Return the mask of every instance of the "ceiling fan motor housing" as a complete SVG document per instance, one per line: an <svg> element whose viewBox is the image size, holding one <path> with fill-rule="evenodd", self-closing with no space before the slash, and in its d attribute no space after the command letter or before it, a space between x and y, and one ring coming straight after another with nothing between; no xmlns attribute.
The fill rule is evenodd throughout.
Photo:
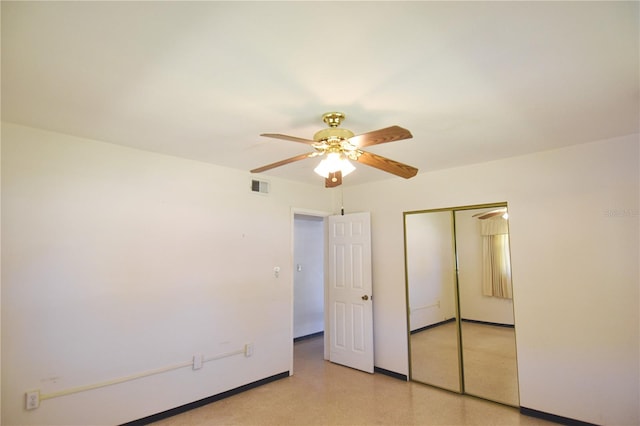
<svg viewBox="0 0 640 426"><path fill-rule="evenodd" d="M323 121L330 127L319 131L315 133L313 138L318 144L313 147L321 154L332 153L342 154L346 158L357 160L358 154L355 146L351 145L348 140L355 135L353 132L347 129L341 128L337 128L345 117L344 113L334 112L323 114Z"/></svg>
<svg viewBox="0 0 640 426"><path fill-rule="evenodd" d="M337 128L333 127L331 128L323 129L319 131L314 134L314 140L318 142L327 142L329 143L333 140L340 141L348 139L354 136L354 133L347 129L341 128Z"/></svg>
<svg viewBox="0 0 640 426"><path fill-rule="evenodd" d="M345 114L338 112L331 112L323 114L322 118L323 120L330 128L321 130L315 133L314 138L315 142L324 142L330 145L337 144L354 136L354 133L347 129L337 128L345 118Z"/></svg>

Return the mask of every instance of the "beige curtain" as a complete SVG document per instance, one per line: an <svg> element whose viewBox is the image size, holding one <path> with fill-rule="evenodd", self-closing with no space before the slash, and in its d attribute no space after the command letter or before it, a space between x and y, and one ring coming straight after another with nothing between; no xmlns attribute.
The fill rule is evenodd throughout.
<svg viewBox="0 0 640 426"><path fill-rule="evenodd" d="M491 218L480 221L483 241L483 295L501 298L512 299L509 239L508 230L508 221L500 216Z"/></svg>

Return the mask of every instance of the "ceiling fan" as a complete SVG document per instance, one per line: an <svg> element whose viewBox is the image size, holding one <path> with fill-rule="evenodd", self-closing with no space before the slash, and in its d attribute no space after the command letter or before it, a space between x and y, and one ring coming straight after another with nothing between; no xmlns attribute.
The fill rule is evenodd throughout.
<svg viewBox="0 0 640 426"><path fill-rule="evenodd" d="M316 132L312 140L280 134L266 133L261 136L303 143L312 147L314 151L296 156L257 168L250 171L252 173L259 173L294 162L313 157L325 157L313 171L325 178L325 187L329 188L341 185L343 177L356 169L348 160L356 161L407 179L416 175L419 169L360 149L363 147L400 140L412 138L412 134L408 130L398 126L393 126L355 136L350 130L338 127L345 118L345 114L338 112L330 112L323 115L322 119L330 127Z"/></svg>

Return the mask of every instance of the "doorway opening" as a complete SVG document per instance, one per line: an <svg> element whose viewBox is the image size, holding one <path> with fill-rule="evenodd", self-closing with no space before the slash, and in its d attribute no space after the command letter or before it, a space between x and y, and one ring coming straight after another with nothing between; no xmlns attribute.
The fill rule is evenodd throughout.
<svg viewBox="0 0 640 426"><path fill-rule="evenodd" d="M325 230L324 215L303 213L294 213L293 242L293 335L294 342L306 339L318 337L324 334L325 326Z"/></svg>

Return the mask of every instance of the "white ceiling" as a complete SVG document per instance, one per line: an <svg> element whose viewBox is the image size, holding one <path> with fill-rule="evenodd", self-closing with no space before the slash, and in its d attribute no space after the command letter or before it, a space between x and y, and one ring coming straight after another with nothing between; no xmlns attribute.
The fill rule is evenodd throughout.
<svg viewBox="0 0 640 426"><path fill-rule="evenodd" d="M348 116L343 126L358 134L396 124L409 129L415 138L366 148L370 151L420 168L420 173L639 132L639 2L82 2L2 2L2 120L246 170L309 151L304 144L260 137L259 133L281 133L307 138L326 126L321 120L322 113L339 110ZM323 179L311 172L319 160L308 159L265 173L323 186ZM398 177L358 164L358 170L344 179L345 185Z"/></svg>

